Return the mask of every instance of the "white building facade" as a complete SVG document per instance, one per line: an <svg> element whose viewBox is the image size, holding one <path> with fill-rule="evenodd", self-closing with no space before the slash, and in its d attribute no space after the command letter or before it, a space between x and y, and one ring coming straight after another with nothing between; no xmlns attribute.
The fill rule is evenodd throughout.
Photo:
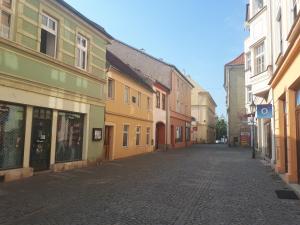
<svg viewBox="0 0 300 225"><path fill-rule="evenodd" d="M249 31L249 35L244 42L245 60L245 68L246 108L248 115L250 112L250 105L253 100L256 105L263 104L270 104L274 105L273 98L273 93L269 84L275 70L277 66L288 47L287 38L299 10L299 0L249 0L246 12L246 27ZM274 112L272 119L256 119L256 132L255 145L264 158L269 158L274 164L276 159L275 151L274 120Z"/></svg>

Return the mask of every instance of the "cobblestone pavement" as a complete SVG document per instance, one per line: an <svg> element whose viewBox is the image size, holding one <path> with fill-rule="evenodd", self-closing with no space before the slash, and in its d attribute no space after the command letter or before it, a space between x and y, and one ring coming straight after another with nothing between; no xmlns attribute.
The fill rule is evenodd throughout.
<svg viewBox="0 0 300 225"><path fill-rule="evenodd" d="M221 145L196 145L190 148L165 152L159 152L105 163L98 167L82 169L61 173L48 173L20 181L0 184L0 224L41 225L84 225L102 224L107 225L133 225L137 224L154 225L166 224L185 225L199 224L208 225L300 225L300 201L278 199L274 191L287 188L279 178L267 167L258 160L251 160L251 151L243 149L230 149Z"/></svg>

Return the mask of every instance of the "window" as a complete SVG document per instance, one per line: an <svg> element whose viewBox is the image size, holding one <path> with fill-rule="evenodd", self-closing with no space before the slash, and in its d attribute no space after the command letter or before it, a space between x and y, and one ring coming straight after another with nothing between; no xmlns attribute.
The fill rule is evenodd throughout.
<svg viewBox="0 0 300 225"><path fill-rule="evenodd" d="M190 141L190 136L191 128L191 124L187 123L186 126L185 138L187 142Z"/></svg>
<svg viewBox="0 0 300 225"><path fill-rule="evenodd" d="M261 43L261 44L257 46L254 50L255 50L255 74L257 74L262 73L265 69L265 65L264 48L264 43Z"/></svg>
<svg viewBox="0 0 300 225"><path fill-rule="evenodd" d="M292 9L293 17L293 21L296 21L298 13L298 11L297 0L293 0L293 5Z"/></svg>
<svg viewBox="0 0 300 225"><path fill-rule="evenodd" d="M254 15L260 11L263 7L264 5L264 1L262 0L254 0L254 6L253 11L254 9L254 14L252 15Z"/></svg>
<svg viewBox="0 0 300 225"><path fill-rule="evenodd" d="M0 6L0 36L8 39L10 35L11 26L12 10L12 0L2 0L2 4ZM1 0L0 0L0 4L1 2Z"/></svg>
<svg viewBox="0 0 300 225"><path fill-rule="evenodd" d="M149 112L151 109L151 102L150 97L147 97L147 108Z"/></svg>
<svg viewBox="0 0 300 225"><path fill-rule="evenodd" d="M141 128L142 127L138 126L136 128L136 145L140 145L141 135Z"/></svg>
<svg viewBox="0 0 300 225"><path fill-rule="evenodd" d="M156 91L156 107L159 108L160 108L160 92L158 91Z"/></svg>
<svg viewBox="0 0 300 225"><path fill-rule="evenodd" d="M177 143L178 142L182 142L183 136L182 131L182 127L176 127L176 137L175 142Z"/></svg>
<svg viewBox="0 0 300 225"><path fill-rule="evenodd" d="M129 129L129 125L124 125L123 130L123 147L128 147L128 143Z"/></svg>
<svg viewBox="0 0 300 225"><path fill-rule="evenodd" d="M150 145L150 133L151 131L149 127L148 127L146 131L146 145Z"/></svg>
<svg viewBox="0 0 300 225"><path fill-rule="evenodd" d="M112 79L108 79L108 97L109 99L113 99L114 97L114 88L115 84L114 86L114 80Z"/></svg>
<svg viewBox="0 0 300 225"><path fill-rule="evenodd" d="M124 93L124 102L127 104L129 104L130 90L131 89L127 86L125 86Z"/></svg>
<svg viewBox="0 0 300 225"><path fill-rule="evenodd" d="M245 66L246 71L251 70L251 52L248 52L246 55L246 68Z"/></svg>
<svg viewBox="0 0 300 225"><path fill-rule="evenodd" d="M138 92L137 99L137 104L139 108L141 105L141 94L142 93Z"/></svg>
<svg viewBox="0 0 300 225"><path fill-rule="evenodd" d="M164 94L162 94L162 109L165 110L166 110L166 95Z"/></svg>
<svg viewBox="0 0 300 225"><path fill-rule="evenodd" d="M300 104L300 91L299 89L296 93L296 106L298 106L299 108Z"/></svg>
<svg viewBox="0 0 300 225"><path fill-rule="evenodd" d="M250 87L248 87L248 103L252 103L253 96L252 93L252 88Z"/></svg>
<svg viewBox="0 0 300 225"><path fill-rule="evenodd" d="M179 112L180 112L180 103L178 99L176 102L176 111Z"/></svg>
<svg viewBox="0 0 300 225"><path fill-rule="evenodd" d="M282 20L281 9L280 9L277 16L276 21L276 33L278 42L276 48L277 46L277 49L278 53L282 53L283 51L283 47L282 30Z"/></svg>
<svg viewBox="0 0 300 225"><path fill-rule="evenodd" d="M3 103L0 102L0 170L5 169L19 168L22 167L23 159L24 142L25 128L25 108L22 106L15 105Z"/></svg>
<svg viewBox="0 0 300 225"><path fill-rule="evenodd" d="M52 57L55 57L56 53L57 30L57 21L51 17L45 14L42 14L41 34L40 51L40 52Z"/></svg>
<svg viewBox="0 0 300 225"><path fill-rule="evenodd" d="M56 162L62 162L77 161L82 159L83 130L84 124L83 115L81 114L65 112L58 112L57 133L56 156Z"/></svg>
<svg viewBox="0 0 300 225"><path fill-rule="evenodd" d="M77 34L76 43L76 67L81 68L79 69L86 70L87 68L87 55L88 49L87 51L88 42L86 38L80 34Z"/></svg>

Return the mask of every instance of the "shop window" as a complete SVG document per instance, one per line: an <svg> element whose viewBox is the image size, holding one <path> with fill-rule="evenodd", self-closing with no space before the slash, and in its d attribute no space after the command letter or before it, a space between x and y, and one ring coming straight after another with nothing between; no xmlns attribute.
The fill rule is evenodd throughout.
<svg viewBox="0 0 300 225"><path fill-rule="evenodd" d="M10 35L11 26L12 10L12 0L2 0L2 4L0 6L0 36L8 39Z"/></svg>
<svg viewBox="0 0 300 225"><path fill-rule="evenodd" d="M128 143L129 131L129 125L124 125L123 130L123 147L128 147Z"/></svg>
<svg viewBox="0 0 300 225"><path fill-rule="evenodd" d="M150 131L151 131L149 127L148 126L146 133L146 145L150 145Z"/></svg>
<svg viewBox="0 0 300 225"><path fill-rule="evenodd" d="M142 127L138 126L136 128L136 145L140 145L141 135L141 128Z"/></svg>
<svg viewBox="0 0 300 225"><path fill-rule="evenodd" d="M57 134L56 157L56 162L64 162L77 161L82 159L82 154L83 132L83 128L84 124L83 119L84 116L80 114L74 113L62 112L58 112Z"/></svg>
<svg viewBox="0 0 300 225"><path fill-rule="evenodd" d="M76 67L81 68L79 69L85 70L87 69L87 65L88 43L87 39L83 36L79 34L77 34L76 40Z"/></svg>
<svg viewBox="0 0 300 225"><path fill-rule="evenodd" d="M0 170L5 169L19 168L22 167L23 159L24 142L25 126L25 107L10 104L0 103Z"/></svg>
<svg viewBox="0 0 300 225"><path fill-rule="evenodd" d="M183 131L182 127L176 127L176 141L175 139L176 143L184 141L183 140L183 134L182 129Z"/></svg>
<svg viewBox="0 0 300 225"><path fill-rule="evenodd" d="M164 94L162 94L162 109L165 110L166 110L166 95Z"/></svg>
<svg viewBox="0 0 300 225"><path fill-rule="evenodd" d="M40 52L50 56L55 58L56 52L57 30L57 21L51 17L45 14L42 14L41 36L40 48Z"/></svg>

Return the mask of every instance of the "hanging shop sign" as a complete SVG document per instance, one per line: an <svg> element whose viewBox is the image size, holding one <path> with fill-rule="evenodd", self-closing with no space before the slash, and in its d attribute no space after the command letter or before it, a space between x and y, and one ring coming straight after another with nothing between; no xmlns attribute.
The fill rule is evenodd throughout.
<svg viewBox="0 0 300 225"><path fill-rule="evenodd" d="M270 118L268 119L272 118L273 114L272 110L273 110L272 104L263 104L261 105L257 105L257 118L260 119L265 119Z"/></svg>

